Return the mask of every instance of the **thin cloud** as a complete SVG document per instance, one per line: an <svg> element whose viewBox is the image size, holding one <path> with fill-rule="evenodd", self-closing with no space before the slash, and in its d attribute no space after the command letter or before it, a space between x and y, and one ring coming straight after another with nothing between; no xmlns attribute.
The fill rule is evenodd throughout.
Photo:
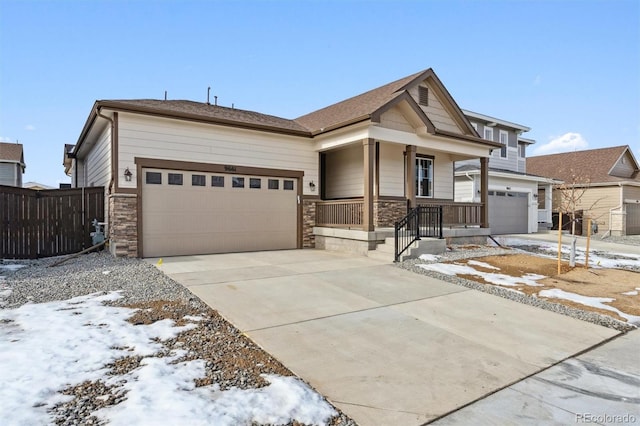
<svg viewBox="0 0 640 426"><path fill-rule="evenodd" d="M14 142L8 137L0 136L0 142Z"/></svg>
<svg viewBox="0 0 640 426"><path fill-rule="evenodd" d="M29 131L33 131L36 130L36 127L33 125L30 124L25 126L25 130Z"/></svg>
<svg viewBox="0 0 640 426"><path fill-rule="evenodd" d="M534 77L533 84L534 86L538 86L542 83L542 79L541 75L537 74L535 78Z"/></svg>
<svg viewBox="0 0 640 426"><path fill-rule="evenodd" d="M538 147L534 151L534 155L542 155L583 150L588 148L588 143L581 134L570 132L561 136L553 138L547 143Z"/></svg>

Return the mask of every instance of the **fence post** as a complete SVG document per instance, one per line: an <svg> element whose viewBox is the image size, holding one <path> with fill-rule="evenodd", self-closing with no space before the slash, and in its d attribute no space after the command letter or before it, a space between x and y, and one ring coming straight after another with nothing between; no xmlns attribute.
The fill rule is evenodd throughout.
<svg viewBox="0 0 640 426"><path fill-rule="evenodd" d="M439 239L443 239L443 207L441 204L438 208L439 224Z"/></svg>
<svg viewBox="0 0 640 426"><path fill-rule="evenodd" d="M416 206L415 209L415 224L416 240L420 240L421 235L420 228L420 215L421 211L420 210L420 206Z"/></svg>

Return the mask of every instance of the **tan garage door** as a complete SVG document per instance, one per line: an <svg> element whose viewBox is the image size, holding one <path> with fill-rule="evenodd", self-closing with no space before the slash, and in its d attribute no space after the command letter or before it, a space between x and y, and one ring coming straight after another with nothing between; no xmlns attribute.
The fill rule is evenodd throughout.
<svg viewBox="0 0 640 426"><path fill-rule="evenodd" d="M632 204L628 203L630 204L626 204L626 235L640 235L640 204Z"/></svg>
<svg viewBox="0 0 640 426"><path fill-rule="evenodd" d="M285 249L297 249L297 179L290 178L182 171L144 168L142 175L142 230L143 256L148 257Z"/></svg>

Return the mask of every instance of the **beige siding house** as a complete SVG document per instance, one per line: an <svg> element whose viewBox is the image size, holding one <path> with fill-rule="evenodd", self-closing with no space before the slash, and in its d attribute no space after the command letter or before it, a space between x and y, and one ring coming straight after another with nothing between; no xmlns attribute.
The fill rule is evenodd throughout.
<svg viewBox="0 0 640 426"><path fill-rule="evenodd" d="M599 230L605 236L610 234L615 236L640 234L640 168L629 146L614 147L532 157L527 159L527 169L536 174L562 180L564 184L554 186L553 203L554 212L562 210L566 214L568 200L575 199L575 210L582 210L585 219L590 217L598 226ZM586 219L582 224L586 227Z"/></svg>
<svg viewBox="0 0 640 426"><path fill-rule="evenodd" d="M105 186L110 248L115 255L146 257L312 247L326 248L344 246L367 252L386 239L388 228L418 205L444 206L451 236L456 226L473 225L480 235L488 235L487 160L499 144L480 137L431 68L293 120L206 103L174 100L97 100L74 148L65 147L65 168L75 186ZM475 158L480 162L481 189L478 201L459 209L454 200L454 163ZM458 213L472 211L467 217Z"/></svg>

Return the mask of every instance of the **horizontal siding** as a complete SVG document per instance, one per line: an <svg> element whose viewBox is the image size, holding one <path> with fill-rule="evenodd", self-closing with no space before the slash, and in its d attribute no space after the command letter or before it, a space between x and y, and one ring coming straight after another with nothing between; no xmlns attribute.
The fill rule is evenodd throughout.
<svg viewBox="0 0 640 426"><path fill-rule="evenodd" d="M326 154L326 159L325 196L330 199L335 198L362 197L364 192L364 181L363 177L364 165L364 157L362 145L355 145L349 148L328 152Z"/></svg>
<svg viewBox="0 0 640 426"><path fill-rule="evenodd" d="M451 159L450 155L438 152L435 152L423 149L418 149L416 154L429 155L434 157L434 198L447 199L453 199L454 193L453 171L454 163Z"/></svg>
<svg viewBox="0 0 640 426"><path fill-rule="evenodd" d="M379 194L382 196L396 196L400 197L404 196L404 175L405 171L404 164L404 146L397 144L389 144L381 143L379 156L380 160L379 166L380 174L379 183L380 181L380 189Z"/></svg>
<svg viewBox="0 0 640 426"><path fill-rule="evenodd" d="M625 154L616 164L612 169L610 174L614 176L620 177L627 178L631 177L635 171L633 166L633 162L631 157L627 151ZM624 163L622 162L624 158Z"/></svg>
<svg viewBox="0 0 640 426"><path fill-rule="evenodd" d="M86 157L85 161L86 167L86 179L85 186L101 186L108 187L111 176L110 166L111 164L111 127L107 126L98 139L97 143L93 147Z"/></svg>
<svg viewBox="0 0 640 426"><path fill-rule="evenodd" d="M410 132L415 133L415 129L410 125L404 116L399 109L396 107L387 111L382 115L380 124L384 127L390 128L396 130Z"/></svg>
<svg viewBox="0 0 640 426"><path fill-rule="evenodd" d="M460 128L443 105L443 102L437 97L435 92L430 84L425 82L423 83L428 89L429 93L428 106L424 106L419 104L418 92L419 92L418 86L415 86L409 90L410 95L411 95L420 106L427 116L438 129L453 132L457 134L461 134L463 133Z"/></svg>
<svg viewBox="0 0 640 426"><path fill-rule="evenodd" d="M596 187L588 188L581 197L576 206L578 210L584 210L585 217L590 217L600 225L601 232L605 232L609 226L609 210L618 207L620 202L620 196L619 187ZM553 206L556 212L560 204L559 192L554 189ZM576 194L581 195L577 191Z"/></svg>
<svg viewBox="0 0 640 426"><path fill-rule="evenodd" d="M16 186L16 177L17 165L14 163L0 163L0 185Z"/></svg>
<svg viewBox="0 0 640 426"><path fill-rule="evenodd" d="M640 187L626 186L624 186L623 195L624 193L624 199L636 200L640 200Z"/></svg>
<svg viewBox="0 0 640 426"><path fill-rule="evenodd" d="M118 172L121 176L127 167L134 168L134 157L141 157L253 167L304 171L304 192L309 191L309 182L318 183L318 154L314 151L312 141L303 138L199 123L121 113L119 117L119 141ZM135 178L133 182L121 182L121 186L135 187Z"/></svg>
<svg viewBox="0 0 640 426"><path fill-rule="evenodd" d="M464 177L455 177L455 195L454 200L457 202L474 202L474 182L463 176Z"/></svg>

